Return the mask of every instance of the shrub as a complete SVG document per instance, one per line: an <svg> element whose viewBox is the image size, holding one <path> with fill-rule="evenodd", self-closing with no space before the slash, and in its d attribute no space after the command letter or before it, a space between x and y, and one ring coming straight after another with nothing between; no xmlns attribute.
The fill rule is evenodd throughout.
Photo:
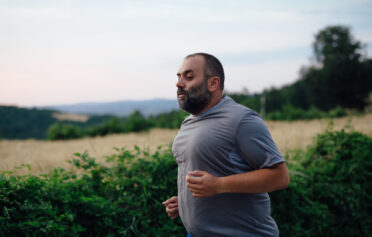
<svg viewBox="0 0 372 237"><path fill-rule="evenodd" d="M147 130L152 127L154 127L154 124L148 119L143 116L139 111L136 111L130 115L125 121L125 131L128 132L137 132Z"/></svg>
<svg viewBox="0 0 372 237"><path fill-rule="evenodd" d="M333 109L328 112L328 116L325 117L335 118L345 116L347 115L347 113L346 109L343 108L339 106L337 106L337 107Z"/></svg>
<svg viewBox="0 0 372 237"><path fill-rule="evenodd" d="M304 110L300 108L293 107L292 105L288 104L283 106L281 110L275 111L268 113L265 117L265 119L274 120L285 120L289 121L298 120L316 119L325 118L332 118L341 117L347 115L347 114L346 110L340 107L337 107L327 112L325 111L319 110L319 109L315 107L311 107L307 110Z"/></svg>
<svg viewBox="0 0 372 237"><path fill-rule="evenodd" d="M148 119L153 123L155 127L164 128L174 129L178 129L183 121L189 114L186 112L182 110L172 110L172 111L164 113L154 116L150 116Z"/></svg>
<svg viewBox="0 0 372 237"><path fill-rule="evenodd" d="M49 128L47 132L47 139L50 140L62 140L80 138L84 136L84 132L83 131L80 127L69 124L63 124L58 122L49 127Z"/></svg>
<svg viewBox="0 0 372 237"><path fill-rule="evenodd" d="M123 133L126 131L123 119L115 117L116 118L111 118L110 120L102 122L101 124L93 126L92 128L87 129L87 131L86 133L90 136L103 136L109 134L119 133Z"/></svg>
<svg viewBox="0 0 372 237"><path fill-rule="evenodd" d="M106 164L99 164L86 153L81 154L75 153L78 158L70 161L77 169L73 171L68 171L58 168L51 174L39 176L28 175L22 176L15 176L10 172L6 172L0 175L0 236L105 236L179 236L186 235L180 221L172 221L166 214L162 201L177 193L176 174L176 165L169 149L158 150L151 156L146 152L142 152L137 148L133 153L124 149L117 149L118 153L108 157ZM82 175L75 175L78 170L83 170Z"/></svg>
<svg viewBox="0 0 372 237"><path fill-rule="evenodd" d="M308 148L306 152L296 152L291 155L291 183L288 189L273 193L273 213L282 232L292 236L369 236L372 231L372 219L371 215L372 205L372 187L371 183L372 177L372 138L358 132L341 130L337 132L327 130L325 133L318 135L314 144Z"/></svg>
<svg viewBox="0 0 372 237"><path fill-rule="evenodd" d="M51 174L37 176L29 175L17 176L10 172L3 172L0 176L0 236L173 236L185 236L185 231L179 219L173 222L165 213L162 202L177 193L177 167L170 148L160 148L152 155L135 147L134 151L116 148L117 154L107 157L105 163L99 164L88 153L76 154L77 158L70 161L74 168L71 172L57 167ZM372 231L372 192L371 180L372 160L372 138L357 132L344 130L336 132L329 130L317 136L315 142L305 151L293 151L285 154L291 177L291 183L287 189L271 193L272 201L272 214L278 225L282 236L369 236Z"/></svg>

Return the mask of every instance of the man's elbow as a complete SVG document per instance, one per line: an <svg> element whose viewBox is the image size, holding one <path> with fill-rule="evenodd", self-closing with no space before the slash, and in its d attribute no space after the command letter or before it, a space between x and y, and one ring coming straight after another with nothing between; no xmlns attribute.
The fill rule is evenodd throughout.
<svg viewBox="0 0 372 237"><path fill-rule="evenodd" d="M278 181L278 186L277 190L284 189L288 187L290 182L290 177L288 169L285 163L283 162L284 163L280 163L277 168L278 168L279 174Z"/></svg>
<svg viewBox="0 0 372 237"><path fill-rule="evenodd" d="M288 187L290 182L290 177L288 169L286 165L284 163L283 167L284 165L283 170L282 178L281 187L282 185L281 189L284 189Z"/></svg>
<svg viewBox="0 0 372 237"><path fill-rule="evenodd" d="M283 178L282 189L284 189L288 187L290 182L290 178L288 170L287 171L284 176Z"/></svg>

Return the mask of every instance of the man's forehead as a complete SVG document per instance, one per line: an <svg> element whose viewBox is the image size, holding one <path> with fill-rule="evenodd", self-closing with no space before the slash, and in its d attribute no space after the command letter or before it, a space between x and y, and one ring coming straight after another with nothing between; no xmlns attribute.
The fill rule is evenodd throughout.
<svg viewBox="0 0 372 237"><path fill-rule="evenodd" d="M202 71L204 67L204 59L202 56L198 55L194 56L192 56L185 59L181 65L178 71L178 74L186 73L189 72Z"/></svg>

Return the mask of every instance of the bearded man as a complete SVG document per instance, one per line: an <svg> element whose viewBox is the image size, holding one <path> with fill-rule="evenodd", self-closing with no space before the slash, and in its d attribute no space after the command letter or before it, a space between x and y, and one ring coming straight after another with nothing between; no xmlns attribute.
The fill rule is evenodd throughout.
<svg viewBox="0 0 372 237"><path fill-rule="evenodd" d="M288 169L267 128L260 116L254 111L235 102L228 96L223 97L224 79L224 73L222 65L219 60L210 54L202 53L195 53L187 56L181 65L177 74L177 97L180 108L192 114L183 121L179 131L174 140L172 150L178 166L178 195L171 198L164 202L167 214L173 219L180 216L183 223L190 236L194 237L223 236L278 236L279 232L277 226L270 213L270 200L268 192L286 188L289 183Z"/></svg>

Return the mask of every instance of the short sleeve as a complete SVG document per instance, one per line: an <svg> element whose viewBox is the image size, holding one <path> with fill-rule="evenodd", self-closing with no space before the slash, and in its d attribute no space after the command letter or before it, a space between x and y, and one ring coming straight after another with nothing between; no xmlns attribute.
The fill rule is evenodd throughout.
<svg viewBox="0 0 372 237"><path fill-rule="evenodd" d="M248 164L248 165L254 169L259 169L272 166L279 163L284 162L284 160L273 140L269 132L267 127L261 117L257 113L253 112L247 112L243 117L240 122L237 128L236 135L236 140L239 150L239 154Z"/></svg>

